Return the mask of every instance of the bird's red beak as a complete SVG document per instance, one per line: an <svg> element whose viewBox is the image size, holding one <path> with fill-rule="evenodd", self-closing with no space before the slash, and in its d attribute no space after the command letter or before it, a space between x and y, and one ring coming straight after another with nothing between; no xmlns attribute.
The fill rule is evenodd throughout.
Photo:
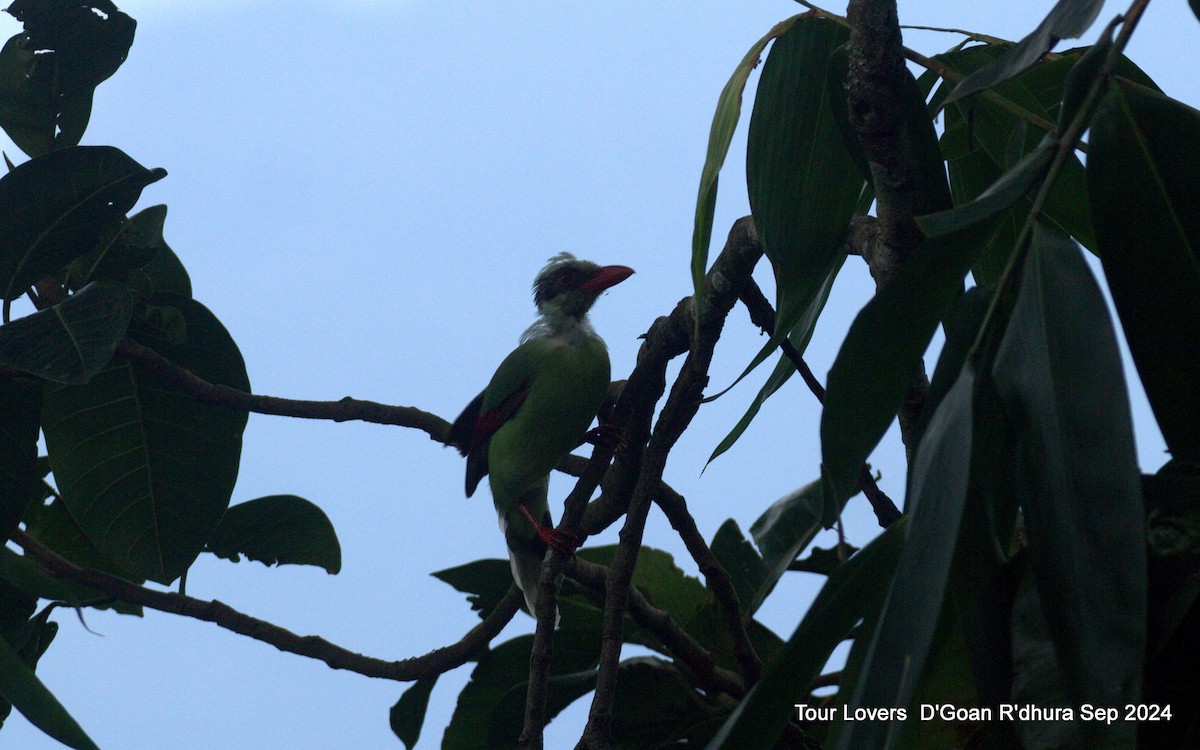
<svg viewBox="0 0 1200 750"><path fill-rule="evenodd" d="M634 274L634 270L628 267L617 265L599 267L591 277L579 287L590 294L597 294L623 281Z"/></svg>

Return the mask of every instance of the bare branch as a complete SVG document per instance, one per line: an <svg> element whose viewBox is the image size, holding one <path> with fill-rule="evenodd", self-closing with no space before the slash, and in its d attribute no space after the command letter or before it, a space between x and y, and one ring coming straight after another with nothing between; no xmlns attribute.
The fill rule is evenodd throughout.
<svg viewBox="0 0 1200 750"><path fill-rule="evenodd" d="M622 627L632 578L651 501L659 489L668 454L697 411L708 381L708 367L727 315L736 301L738 292L762 254L752 220L747 216L734 223L723 251L706 275L704 302L698 311L691 300L683 300L669 318L657 320L643 345L635 371L626 386L626 392L634 387L635 377L644 378L647 390L656 400L665 389L666 366L673 357L685 351L689 352L647 444L633 489L619 543L607 579L601 655L597 683L587 725L576 748L606 748L610 746L613 701L622 642ZM694 342L690 336L693 329L697 333Z"/></svg>
<svg viewBox="0 0 1200 750"><path fill-rule="evenodd" d="M879 488L865 463L860 471L859 488L869 500L881 526L885 528L903 515L890 497ZM740 299L747 308L753 323L768 333L775 329L775 312L752 278L751 278L741 291ZM786 338L781 341L780 348L793 364L820 403L824 402L825 390L795 347Z"/></svg>
<svg viewBox="0 0 1200 750"><path fill-rule="evenodd" d="M101 571L80 567L18 530L10 537L33 559L38 561L54 574L103 591L121 600L152 609L214 623L223 628L275 646L279 650L323 661L331 668L351 671L369 677L399 681L409 681L436 676L462 665L486 648L512 618L520 606L522 595L514 584L491 613L457 642L420 656L397 661L382 660L350 651L318 636L301 636L276 625L242 613L219 601L207 601L175 593L150 589Z"/></svg>

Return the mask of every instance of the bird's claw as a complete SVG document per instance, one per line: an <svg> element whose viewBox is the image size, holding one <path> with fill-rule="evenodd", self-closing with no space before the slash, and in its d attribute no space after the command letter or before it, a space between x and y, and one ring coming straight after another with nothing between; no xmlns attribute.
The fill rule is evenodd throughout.
<svg viewBox="0 0 1200 750"><path fill-rule="evenodd" d="M576 535L568 531L545 526L537 521L523 504L518 504L519 508L531 524L540 540L550 548L568 557L573 557L576 549L580 546L580 541Z"/></svg>
<svg viewBox="0 0 1200 750"><path fill-rule="evenodd" d="M589 443L596 446L602 446L614 453L625 445L621 430L614 425L608 424L602 424L585 433L581 443Z"/></svg>

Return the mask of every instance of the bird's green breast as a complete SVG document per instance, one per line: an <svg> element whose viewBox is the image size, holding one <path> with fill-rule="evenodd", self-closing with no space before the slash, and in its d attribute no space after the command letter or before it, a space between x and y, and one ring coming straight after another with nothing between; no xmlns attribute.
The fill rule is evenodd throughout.
<svg viewBox="0 0 1200 750"><path fill-rule="evenodd" d="M538 338L525 342L512 356L531 357L534 372L529 393L518 412L494 434L489 449L489 479L498 507L513 504L527 491L540 485L559 460L579 443L603 400L610 380L610 364L604 342L594 335L569 338L552 336Z"/></svg>

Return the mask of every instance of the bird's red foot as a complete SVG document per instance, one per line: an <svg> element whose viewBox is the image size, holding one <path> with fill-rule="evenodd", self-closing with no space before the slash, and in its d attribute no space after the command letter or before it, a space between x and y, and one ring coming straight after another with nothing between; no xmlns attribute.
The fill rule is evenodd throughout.
<svg viewBox="0 0 1200 750"><path fill-rule="evenodd" d="M623 447L624 443L621 430L614 425L608 424L602 424L586 432L580 443L589 443L593 445L605 447L614 452Z"/></svg>
<svg viewBox="0 0 1200 750"><path fill-rule="evenodd" d="M534 528L539 538L550 548L569 557L573 556L580 543L574 533L545 526L536 521L522 502L518 507Z"/></svg>

